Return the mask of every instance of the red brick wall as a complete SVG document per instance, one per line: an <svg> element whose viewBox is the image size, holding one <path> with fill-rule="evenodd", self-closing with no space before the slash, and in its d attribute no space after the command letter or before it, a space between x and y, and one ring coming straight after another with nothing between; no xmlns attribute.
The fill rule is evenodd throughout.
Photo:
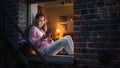
<svg viewBox="0 0 120 68"><path fill-rule="evenodd" d="M103 68L112 66L110 67L112 68L119 68L120 66L120 32L120 1L118 0L74 0L74 35L75 53L75 59L77 59L78 67L81 68ZM106 65L104 66L105 62L104 64L100 63L100 61L96 58L100 58L98 51L98 50L103 51L101 50L106 50L108 51L107 53L103 52L102 54L106 53L104 54L106 55L108 53L108 58L110 57L111 61Z"/></svg>

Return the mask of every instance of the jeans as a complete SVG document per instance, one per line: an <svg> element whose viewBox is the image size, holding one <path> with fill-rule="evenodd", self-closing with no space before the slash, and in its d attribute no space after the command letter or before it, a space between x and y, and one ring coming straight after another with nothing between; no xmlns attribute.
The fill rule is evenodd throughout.
<svg viewBox="0 0 120 68"><path fill-rule="evenodd" d="M68 35L64 37L58 40L57 40L53 43L47 46L45 50L45 54L48 55L55 55L64 48L65 50L69 55L73 55L74 53L74 44L72 39L71 36Z"/></svg>

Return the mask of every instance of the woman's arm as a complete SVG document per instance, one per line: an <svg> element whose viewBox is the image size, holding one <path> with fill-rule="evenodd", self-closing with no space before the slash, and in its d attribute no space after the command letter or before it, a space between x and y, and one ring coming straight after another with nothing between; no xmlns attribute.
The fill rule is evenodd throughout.
<svg viewBox="0 0 120 68"><path fill-rule="evenodd" d="M35 45L39 46L40 44L41 38L37 38L37 31L38 31L36 27L32 27L29 32L29 39L32 44Z"/></svg>

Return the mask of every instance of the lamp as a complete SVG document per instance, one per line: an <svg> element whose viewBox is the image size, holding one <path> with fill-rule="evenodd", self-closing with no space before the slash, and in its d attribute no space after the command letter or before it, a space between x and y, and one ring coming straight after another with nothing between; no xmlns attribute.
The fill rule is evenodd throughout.
<svg viewBox="0 0 120 68"><path fill-rule="evenodd" d="M60 28L57 28L56 30L57 36L56 34L57 37L55 38L59 39L60 37L60 32L61 32Z"/></svg>
<svg viewBox="0 0 120 68"><path fill-rule="evenodd" d="M60 33L61 32L59 27L56 31L58 33Z"/></svg>

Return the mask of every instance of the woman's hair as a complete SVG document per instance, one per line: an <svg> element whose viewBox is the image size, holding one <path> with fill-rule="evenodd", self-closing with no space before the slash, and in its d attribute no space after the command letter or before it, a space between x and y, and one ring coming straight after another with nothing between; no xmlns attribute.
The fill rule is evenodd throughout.
<svg viewBox="0 0 120 68"><path fill-rule="evenodd" d="M39 27L37 19L38 21L39 17L40 17L44 16L43 17L45 16L41 13L37 13L35 17L35 19L33 23L32 22L32 26L35 26L39 28L39 29L44 31L45 33L47 31L47 27L46 22L44 24L41 28Z"/></svg>

